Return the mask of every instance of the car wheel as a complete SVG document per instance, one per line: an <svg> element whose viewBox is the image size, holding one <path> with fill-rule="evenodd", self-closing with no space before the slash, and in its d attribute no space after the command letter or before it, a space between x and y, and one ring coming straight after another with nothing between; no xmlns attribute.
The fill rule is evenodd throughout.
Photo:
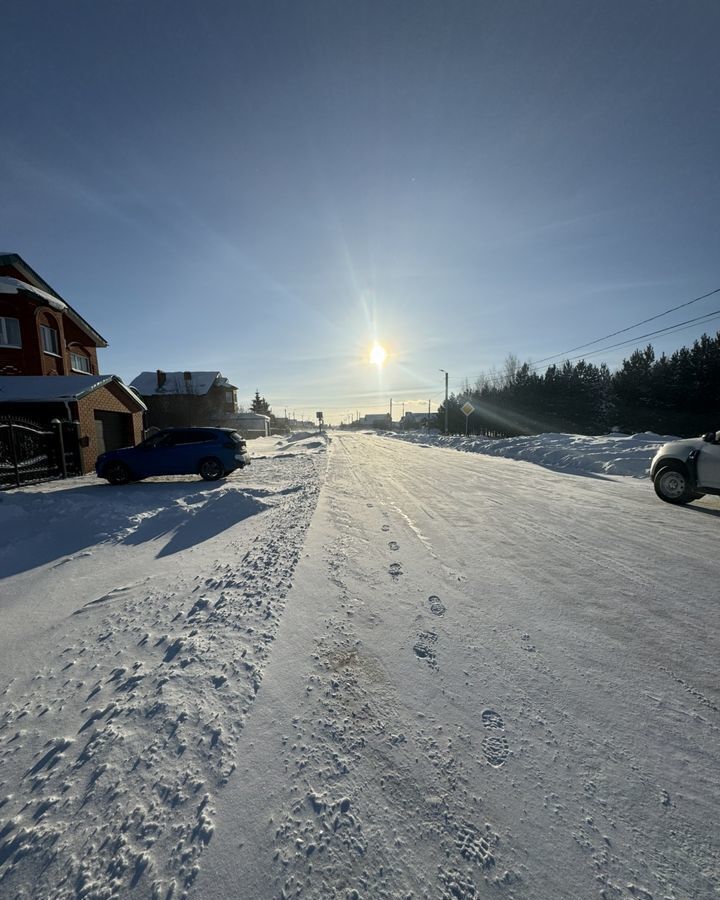
<svg viewBox="0 0 720 900"><path fill-rule="evenodd" d="M695 493L692 489L685 473L675 468L665 467L656 474L654 481L654 488L657 495L662 501L678 505L683 505L688 503L696 497Z"/></svg>
<svg viewBox="0 0 720 900"><path fill-rule="evenodd" d="M202 461L199 467L199 474L204 480L211 481L219 480L225 473L224 467L217 458L209 458Z"/></svg>
<svg viewBox="0 0 720 900"><path fill-rule="evenodd" d="M126 465L121 462L111 462L106 467L104 471L103 476L111 485L121 485L129 483L132 478L131 474Z"/></svg>

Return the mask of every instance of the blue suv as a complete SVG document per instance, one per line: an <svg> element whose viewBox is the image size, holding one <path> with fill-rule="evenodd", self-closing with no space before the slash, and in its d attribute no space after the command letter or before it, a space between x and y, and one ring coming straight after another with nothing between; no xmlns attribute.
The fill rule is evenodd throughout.
<svg viewBox="0 0 720 900"><path fill-rule="evenodd" d="M204 480L213 481L229 474L236 469L251 465L245 442L237 432L230 428L173 428L159 431L136 446L109 451L98 456L95 466L98 477L104 478L111 484L118 485L152 476L199 474Z"/></svg>

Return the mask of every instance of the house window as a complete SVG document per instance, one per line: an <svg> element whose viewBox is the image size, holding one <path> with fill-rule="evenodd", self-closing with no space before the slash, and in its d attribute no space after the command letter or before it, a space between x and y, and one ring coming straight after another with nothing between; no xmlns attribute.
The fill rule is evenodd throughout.
<svg viewBox="0 0 720 900"><path fill-rule="evenodd" d="M58 356L60 356L58 334L56 330L45 325L40 324L40 327L43 350L47 353Z"/></svg>
<svg viewBox="0 0 720 900"><path fill-rule="evenodd" d="M76 352L71 352L70 355L71 363L71 367L74 371L92 374L91 364L89 358Z"/></svg>
<svg viewBox="0 0 720 900"><path fill-rule="evenodd" d="M19 320L15 318L4 317L0 317L0 346L8 347L21 348L22 344L20 331Z"/></svg>

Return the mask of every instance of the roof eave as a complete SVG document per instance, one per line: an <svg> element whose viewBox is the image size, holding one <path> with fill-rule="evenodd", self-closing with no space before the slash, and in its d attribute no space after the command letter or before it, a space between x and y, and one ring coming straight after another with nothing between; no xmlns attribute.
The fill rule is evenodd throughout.
<svg viewBox="0 0 720 900"><path fill-rule="evenodd" d="M78 313L72 307L69 303L30 267L20 255L15 253L0 254L0 264L10 265L25 276L30 284L52 295L65 304L69 318L92 338L95 345L100 348L108 347L107 341ZM36 300L40 301L38 297L34 295Z"/></svg>

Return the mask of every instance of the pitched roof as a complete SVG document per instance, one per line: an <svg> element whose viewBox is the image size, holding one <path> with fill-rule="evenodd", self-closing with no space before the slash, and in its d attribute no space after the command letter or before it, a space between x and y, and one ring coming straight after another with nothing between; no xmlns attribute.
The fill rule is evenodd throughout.
<svg viewBox="0 0 720 900"><path fill-rule="evenodd" d="M183 395L204 396L215 385L231 389L236 388L219 371L165 372L158 370L153 372L146 371L142 372L130 383L132 388L142 396L160 396ZM165 376L162 386L158 386L158 374Z"/></svg>
<svg viewBox="0 0 720 900"><path fill-rule="evenodd" d="M107 341L46 282L16 253L0 253L0 267L11 267L22 275L21 279L5 277L1 279L3 287L0 287L0 293L28 293L37 300L62 311L66 315L92 339L97 347L108 347Z"/></svg>
<svg viewBox="0 0 720 900"><path fill-rule="evenodd" d="M124 391L133 402L143 409L147 408L140 397L126 385L116 375L72 375L70 376L0 376L0 402L64 402L80 399L95 390L110 383L114 383Z"/></svg>

